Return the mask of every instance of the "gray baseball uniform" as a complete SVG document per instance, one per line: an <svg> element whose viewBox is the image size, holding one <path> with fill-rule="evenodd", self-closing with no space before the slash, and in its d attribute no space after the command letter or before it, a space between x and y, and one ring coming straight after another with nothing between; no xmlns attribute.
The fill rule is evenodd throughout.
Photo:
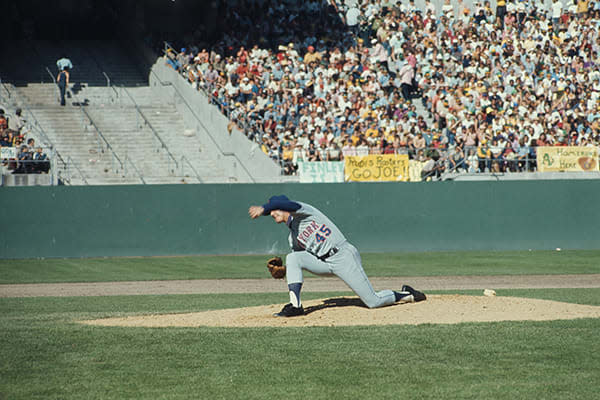
<svg viewBox="0 0 600 400"><path fill-rule="evenodd" d="M287 223L290 230L289 239L293 252L287 255L286 261L287 271L287 284L303 283L302 269L305 269L316 275L336 275L346 283L361 299L370 308L375 308L393 304L396 300L394 292L390 290L375 291L364 271L358 250L348 242L342 233L332 221L316 208L308 204L294 201L301 207L291 212L291 216Z"/></svg>

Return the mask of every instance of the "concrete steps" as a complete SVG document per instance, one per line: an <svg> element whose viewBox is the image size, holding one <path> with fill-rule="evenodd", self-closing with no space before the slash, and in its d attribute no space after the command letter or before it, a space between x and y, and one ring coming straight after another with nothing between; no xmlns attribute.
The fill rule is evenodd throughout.
<svg viewBox="0 0 600 400"><path fill-rule="evenodd" d="M171 151L176 157L177 161L180 162L183 156L191 163L196 171L200 176L203 182L227 182L227 177L225 172L219 165L214 155L206 152L200 140L194 132L186 131L181 117L174 106L163 106L161 107L141 107L142 111L153 127L159 132L161 132L161 136ZM184 172L187 168L189 174L194 175L193 171L189 167L187 163L183 163Z"/></svg>
<svg viewBox="0 0 600 400"><path fill-rule="evenodd" d="M59 106L33 107L31 109L39 123L43 126L46 133L65 161L68 157L79 169L86 179L93 176L119 176L119 164L98 136L94 129L83 119L80 110L75 108L64 108Z"/></svg>
<svg viewBox="0 0 600 400"><path fill-rule="evenodd" d="M66 162L72 164L67 174L71 184L139 184L141 180L135 170L139 170L145 183L160 184L210 182L215 184L229 181L217 155L208 152L196 132L187 130L172 98L163 96L147 84L147 76L139 71L137 63L117 41L44 41L6 43L5 51L15 56L0 59L0 69L3 81L14 83L21 103L29 108L45 132L51 144ZM66 107L59 106L58 90L52 79L57 73L56 62L65 53L75 65L71 72L70 88L75 96L68 98ZM117 155L113 155L79 107L80 102ZM150 127L135 109L137 104L174 159L170 157ZM10 99L12 105L16 104L15 99ZM112 85L108 86L107 75Z"/></svg>

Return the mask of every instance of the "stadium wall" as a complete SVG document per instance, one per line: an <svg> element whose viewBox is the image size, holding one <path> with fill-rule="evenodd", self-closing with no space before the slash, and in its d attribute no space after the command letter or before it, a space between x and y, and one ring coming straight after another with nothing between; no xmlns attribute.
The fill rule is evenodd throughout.
<svg viewBox="0 0 600 400"><path fill-rule="evenodd" d="M282 253L288 249L287 228L266 217L251 221L247 214L248 205L264 203L270 195L284 193L297 200L312 203L331 217L351 241L363 252L399 251L552 249L600 249L600 228L597 201L600 195L600 181L518 181L514 182L481 182L397 183L187 185L165 185L1 188L0 193L0 209L2 224L0 258L60 257L146 256L157 255Z"/></svg>

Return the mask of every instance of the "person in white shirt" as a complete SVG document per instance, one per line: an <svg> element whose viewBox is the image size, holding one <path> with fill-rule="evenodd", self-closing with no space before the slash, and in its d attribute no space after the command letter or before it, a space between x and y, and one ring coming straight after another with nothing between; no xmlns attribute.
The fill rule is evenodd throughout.
<svg viewBox="0 0 600 400"><path fill-rule="evenodd" d="M345 16L346 20L346 25L351 28L356 28L358 25L358 19L360 15L360 10L355 6L353 6L348 9Z"/></svg>
<svg viewBox="0 0 600 400"><path fill-rule="evenodd" d="M553 4L552 5L552 20L554 25L557 25L562 14L563 5L562 4L561 0L554 0Z"/></svg>
<svg viewBox="0 0 600 400"><path fill-rule="evenodd" d="M425 0L425 13L427 13L427 11L430 11L432 16L437 16L437 12L436 7L431 1L432 0Z"/></svg>

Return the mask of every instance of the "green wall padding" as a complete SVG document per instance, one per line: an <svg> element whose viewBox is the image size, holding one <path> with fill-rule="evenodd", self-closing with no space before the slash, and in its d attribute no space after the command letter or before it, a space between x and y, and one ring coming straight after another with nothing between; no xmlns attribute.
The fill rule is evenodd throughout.
<svg viewBox="0 0 600 400"><path fill-rule="evenodd" d="M600 249L600 182L595 180L547 181L400 183L280 184L104 186L0 188L0 212L2 224L0 236L0 258L132 256L202 254L239 254L281 252L288 250L287 227L275 224L268 216L251 221L246 212L251 204L263 204L272 194L287 194L290 198L310 203L328 215L362 252L401 251L473 250L573 249Z"/></svg>

